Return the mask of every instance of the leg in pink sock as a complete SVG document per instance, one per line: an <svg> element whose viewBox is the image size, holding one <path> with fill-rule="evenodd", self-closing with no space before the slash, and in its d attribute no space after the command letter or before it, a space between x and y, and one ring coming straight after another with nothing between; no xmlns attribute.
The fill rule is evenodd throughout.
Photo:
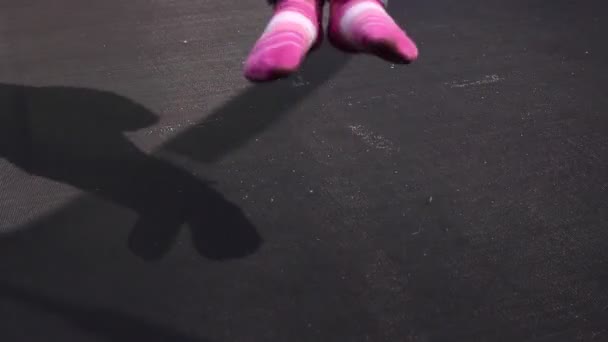
<svg viewBox="0 0 608 342"><path fill-rule="evenodd" d="M319 42L321 28L320 22L323 0L277 0L275 7L275 12L266 29L253 48L245 64L245 77L255 82L269 81L286 76L296 71L311 48Z"/></svg>
<svg viewBox="0 0 608 342"><path fill-rule="evenodd" d="M329 37L332 43L341 50L348 52L362 52L374 54L386 60L396 63L410 63L418 57L418 50L415 44L390 16L386 11L384 6L380 0L331 0L331 8L329 28Z"/></svg>

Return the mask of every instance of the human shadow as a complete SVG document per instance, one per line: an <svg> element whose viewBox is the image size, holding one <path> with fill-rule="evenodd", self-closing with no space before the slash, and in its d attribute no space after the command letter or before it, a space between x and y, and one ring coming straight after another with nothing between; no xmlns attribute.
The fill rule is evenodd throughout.
<svg viewBox="0 0 608 342"><path fill-rule="evenodd" d="M135 341L158 342L210 342L205 339L179 332L169 327L153 323L132 315L104 308L93 308L56 299L8 284L0 283L0 299L2 297L21 302L37 310L41 310L61 317L83 331L90 333L113 342L131 342Z"/></svg>
<svg viewBox="0 0 608 342"><path fill-rule="evenodd" d="M240 209L203 181L182 169L141 151L123 133L151 125L157 121L157 117L144 107L113 93L87 89L60 87L32 87L13 85L0 85L0 155L28 173L67 184L135 211L139 218L129 237L129 248L146 260L158 259L168 251L182 226L187 223L191 228L194 245L201 255L214 259L243 257L255 251L261 243L261 237Z"/></svg>
<svg viewBox="0 0 608 342"><path fill-rule="evenodd" d="M136 130L153 124L157 118L146 109L121 96L101 91L60 87L37 88L11 85L0 85L0 155L30 173L68 184L135 210L140 217L130 235L129 244L131 251L147 260L159 259L168 251L183 223L190 223L194 244L201 255L214 259L242 257L256 250L262 241L255 228L245 217L241 210L208 185L178 167L142 152L124 136L124 132ZM265 85L252 86L207 117L161 146L159 150L179 154L204 163L215 162L246 143L281 119L287 112L333 76L347 64L348 56L329 50L319 50L306 62L301 73L291 78ZM19 231L51 219L54 214L76 209L82 198L76 198L51 215L36 220L15 230Z"/></svg>

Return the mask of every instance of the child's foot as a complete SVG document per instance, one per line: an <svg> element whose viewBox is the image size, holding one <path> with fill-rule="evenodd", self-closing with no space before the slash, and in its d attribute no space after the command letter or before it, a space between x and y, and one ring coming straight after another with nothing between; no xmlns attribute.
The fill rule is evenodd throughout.
<svg viewBox="0 0 608 342"><path fill-rule="evenodd" d="M319 44L321 27L320 22L323 4L323 0L278 0L275 8L275 12L266 29L253 48L245 64L245 77L254 82L269 81L289 75L297 70L305 57L312 47Z"/></svg>
<svg viewBox="0 0 608 342"><path fill-rule="evenodd" d="M373 54L394 63L410 63L418 57L418 50L415 44L390 16L379 0L331 0L331 8L329 28L329 37L334 46L346 52L364 52Z"/></svg>

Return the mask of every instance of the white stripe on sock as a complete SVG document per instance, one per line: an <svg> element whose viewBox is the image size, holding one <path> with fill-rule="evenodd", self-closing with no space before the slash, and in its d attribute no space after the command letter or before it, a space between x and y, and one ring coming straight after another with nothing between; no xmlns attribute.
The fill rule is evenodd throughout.
<svg viewBox="0 0 608 342"><path fill-rule="evenodd" d="M299 48L301 47L301 45L295 42L291 41L285 41L277 43L276 43L272 45L266 46L258 51L257 51L253 53L252 58L256 59L258 55L262 53L266 53L269 51L271 51L284 46L291 45L292 45Z"/></svg>
<svg viewBox="0 0 608 342"><path fill-rule="evenodd" d="M349 8L344 14L340 23L340 29L342 33L347 39L352 40L350 33L353 31L351 29L354 21L364 12L370 10L379 11L383 14L386 14L385 9L381 5L374 1L364 1L366 2L361 2Z"/></svg>
<svg viewBox="0 0 608 342"><path fill-rule="evenodd" d="M288 39L297 42L302 43L302 45L306 45L306 39L296 32L290 31L283 31L281 32L274 32L270 33L264 38L265 44L279 40L283 40Z"/></svg>
<svg viewBox="0 0 608 342"><path fill-rule="evenodd" d="M276 26L287 22L301 26L307 34L306 40L310 45L317 38L318 30L317 25L311 21L308 17L298 12L294 11L282 11L275 15L268 24L263 34L270 32L276 28Z"/></svg>

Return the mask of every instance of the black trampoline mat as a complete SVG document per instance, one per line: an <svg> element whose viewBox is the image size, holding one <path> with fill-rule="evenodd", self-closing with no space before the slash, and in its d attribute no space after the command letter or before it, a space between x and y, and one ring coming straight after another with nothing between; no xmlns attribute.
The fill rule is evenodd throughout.
<svg viewBox="0 0 608 342"><path fill-rule="evenodd" d="M556 0L391 1L390 11L420 45L420 60L409 66L396 66L371 57L343 55L328 45L311 55L299 74L272 84L253 86L242 78L242 62L270 16L263 0L80 1L4 0L0 6L0 338L6 342L67 341L159 342L280 341L608 341L608 110L605 2Z"/></svg>

